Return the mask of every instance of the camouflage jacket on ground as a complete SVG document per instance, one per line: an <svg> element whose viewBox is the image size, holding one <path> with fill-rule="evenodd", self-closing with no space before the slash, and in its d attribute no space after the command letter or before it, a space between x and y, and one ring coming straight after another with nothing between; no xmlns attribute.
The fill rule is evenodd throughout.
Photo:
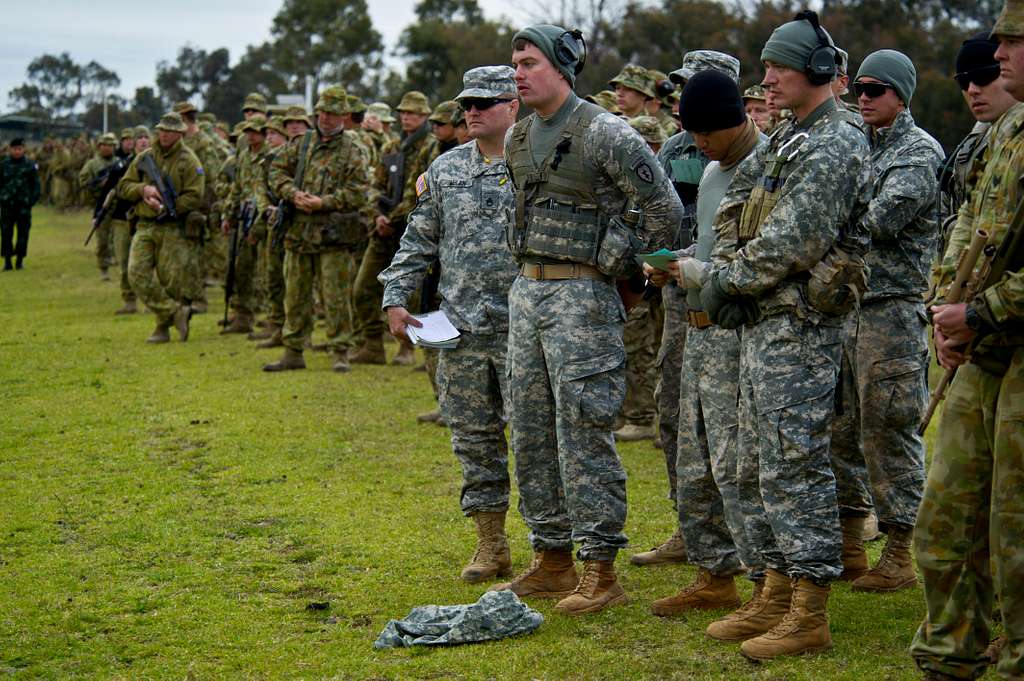
<svg viewBox="0 0 1024 681"><path fill-rule="evenodd" d="M872 132L870 137L873 184L867 209L860 219L860 225L871 234L871 247L865 259L871 271L868 289L864 297L865 301L894 297L907 297L919 300L928 288L928 277L939 232L937 205L938 190L936 176L943 159L942 146L925 131L916 126L910 112L905 110L899 113L891 126Z"/></svg>
<svg viewBox="0 0 1024 681"><path fill-rule="evenodd" d="M176 206L178 216L183 220L187 213L202 208L206 179L203 168L194 153L179 140L166 151L158 143L136 155L125 174L117 185L117 196L134 204L133 210L135 217L142 221L155 221L159 213L142 200L144 186L153 184L149 177L139 168L140 161L150 155L154 160L158 170L170 181L177 195Z"/></svg>
<svg viewBox="0 0 1024 681"><path fill-rule="evenodd" d="M39 200L41 188L37 165L27 157L15 160L9 156L0 161L0 207L4 210L29 210Z"/></svg>
<svg viewBox="0 0 1024 681"><path fill-rule="evenodd" d="M418 183L420 192L417 205L411 214L397 254L390 265L377 277L384 286L383 307L406 306L418 290L429 266L439 261L441 276L438 290L442 298L441 307L456 328L476 334L508 331L508 291L518 271L504 237L514 214L514 194L504 159L485 159L473 140L450 151L431 164Z"/></svg>

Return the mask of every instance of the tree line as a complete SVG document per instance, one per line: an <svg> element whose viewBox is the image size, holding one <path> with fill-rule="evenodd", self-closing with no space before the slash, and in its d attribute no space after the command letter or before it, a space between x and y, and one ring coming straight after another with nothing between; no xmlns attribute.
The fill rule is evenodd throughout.
<svg viewBox="0 0 1024 681"><path fill-rule="evenodd" d="M421 0L415 7L416 20L403 30L394 53L407 64L404 75L386 64L382 36L373 26L365 0L285 0L272 22L270 40L247 48L234 64L227 47L208 51L188 44L180 48L175 60L158 62L153 86L138 87L130 99L114 92L107 100L112 127L152 122L175 101L187 99L225 120L234 121L247 92L259 91L272 100L276 94L304 92L307 76L315 83L339 82L364 99L396 103L407 89L420 89L437 102L459 92L462 72L479 64L509 63L511 37L517 28L506 21L485 19L476 0ZM788 0L655 0L560 0L534 5L530 19L581 28L588 40L588 64L578 81L577 93L599 92L626 62L669 72L678 67L684 52L694 49L716 49L736 55L742 63L741 84L745 88L761 79L760 49L773 28L790 19L805 4ZM919 85L911 107L916 120L950 149L974 123L952 78L955 55L964 39L993 25L1003 0L820 0L821 20L840 46L849 52L851 80L864 56L877 49L891 48L906 52L916 64ZM116 90L121 81L115 72L94 61L79 65L67 53L42 55L29 63L25 82L7 94L17 112L53 119L74 119L95 130L102 126L102 93Z"/></svg>

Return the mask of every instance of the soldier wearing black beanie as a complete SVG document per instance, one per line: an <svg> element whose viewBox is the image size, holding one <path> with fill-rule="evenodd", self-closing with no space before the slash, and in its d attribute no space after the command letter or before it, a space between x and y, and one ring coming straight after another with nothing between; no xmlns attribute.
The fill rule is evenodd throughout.
<svg viewBox="0 0 1024 681"><path fill-rule="evenodd" d="M679 116L684 129L693 132L710 132L735 127L744 123L747 117L740 93L734 80L723 73L713 70L706 70L696 74L688 81L681 94Z"/></svg>

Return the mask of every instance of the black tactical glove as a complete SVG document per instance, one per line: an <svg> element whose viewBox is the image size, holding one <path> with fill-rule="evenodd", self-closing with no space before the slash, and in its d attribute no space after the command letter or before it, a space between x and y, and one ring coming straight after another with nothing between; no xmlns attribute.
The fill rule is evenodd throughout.
<svg viewBox="0 0 1024 681"><path fill-rule="evenodd" d="M719 281L717 272L708 281L701 291L701 302L711 321L725 329L732 329L757 320L759 312L756 302L750 298L730 295L724 289Z"/></svg>

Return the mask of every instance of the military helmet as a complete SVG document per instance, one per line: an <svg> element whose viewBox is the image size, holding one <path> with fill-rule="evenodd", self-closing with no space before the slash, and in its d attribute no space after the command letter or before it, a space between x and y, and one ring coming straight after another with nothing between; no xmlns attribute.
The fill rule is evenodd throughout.
<svg viewBox="0 0 1024 681"><path fill-rule="evenodd" d="M420 114L429 116L432 113L428 98L421 92L413 90L406 93L402 98L399 104L396 108L399 112L404 112Z"/></svg>
<svg viewBox="0 0 1024 681"><path fill-rule="evenodd" d="M158 123L154 127L158 130L162 130L170 132L174 132L183 133L187 132L188 128L178 112L171 111L163 115Z"/></svg>
<svg viewBox="0 0 1024 681"><path fill-rule="evenodd" d="M635 90L649 98L655 99L654 82L648 69L638 65L632 64L626 64L619 74L609 82L609 86L613 89L618 85Z"/></svg>
<svg viewBox="0 0 1024 681"><path fill-rule="evenodd" d="M345 114L350 112L347 99L348 95L344 88L339 85L331 85L320 94L313 111L317 113L323 112L331 114Z"/></svg>

